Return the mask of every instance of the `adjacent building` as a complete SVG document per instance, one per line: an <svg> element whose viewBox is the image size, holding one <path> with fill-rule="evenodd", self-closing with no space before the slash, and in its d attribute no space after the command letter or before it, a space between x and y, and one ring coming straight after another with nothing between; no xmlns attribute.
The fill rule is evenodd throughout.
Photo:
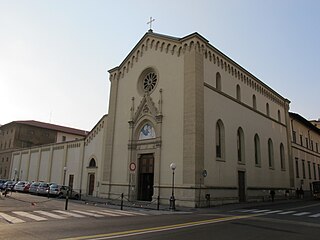
<svg viewBox="0 0 320 240"><path fill-rule="evenodd" d="M77 129L62 126L36 121L14 121L7 124L0 126L0 179L8 179L9 177L12 153L14 151L19 149L42 145L46 144L62 142L77 139L81 139L85 137L87 133L85 131ZM16 176L22 174L17 172Z"/></svg>
<svg viewBox="0 0 320 240"><path fill-rule="evenodd" d="M290 113L291 140L292 148L292 160L294 164L294 185L295 189L302 189L306 192L310 192L312 189L312 181L320 181L320 129L311 122L307 120L300 115L296 113Z"/></svg>

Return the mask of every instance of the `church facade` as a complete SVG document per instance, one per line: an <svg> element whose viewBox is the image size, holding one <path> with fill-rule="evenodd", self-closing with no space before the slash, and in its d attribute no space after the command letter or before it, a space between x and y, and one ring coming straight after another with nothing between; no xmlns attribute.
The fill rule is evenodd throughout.
<svg viewBox="0 0 320 240"><path fill-rule="evenodd" d="M270 190L275 190L277 196L284 196L286 191L294 188L294 182L290 133L289 101L214 47L204 37L197 33L180 38L163 35L150 31L145 34L119 66L108 71L111 84L108 115L104 116L84 140L61 144L60 148L54 145L47 147L47 168L42 170L38 167L38 172L47 171L40 180L70 183L70 175L74 175L73 180L73 188L81 190L83 194L105 198L116 199L123 193L128 200L151 202L159 197L161 204L168 204L173 193L176 200L176 205L196 207L232 202L262 200L269 196ZM12 154L15 160L11 169L22 167L23 152L17 152ZM24 153L29 155L26 161L32 162L32 151L41 153L42 149L30 149ZM35 154L38 163L42 162L41 154ZM56 179L46 179L49 175L53 176L58 173ZM25 180L33 180L38 177L35 175ZM169 168L173 162L176 168ZM56 151L61 151L57 156Z"/></svg>
<svg viewBox="0 0 320 240"><path fill-rule="evenodd" d="M129 199L149 201L158 197L167 202L172 190L173 173L169 166L174 162L176 166L174 174L174 187L177 204L189 206L204 206L210 194L210 202L221 203L263 198L272 189L278 190L279 194L290 188L290 142L288 138L289 108L289 101L281 96L265 84L211 45L207 40L197 33L181 38L176 38L158 34L148 31L119 66L109 71L111 84L110 105L108 115L108 126L105 145L105 158L103 162L102 185L101 196L112 198L123 192Z"/></svg>

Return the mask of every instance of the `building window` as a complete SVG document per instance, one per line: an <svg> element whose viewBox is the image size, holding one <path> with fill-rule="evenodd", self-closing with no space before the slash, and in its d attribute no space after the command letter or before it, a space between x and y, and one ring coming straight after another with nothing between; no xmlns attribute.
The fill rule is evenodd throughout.
<svg viewBox="0 0 320 240"><path fill-rule="evenodd" d="M223 159L224 159L224 145L225 147L224 141L225 137L224 136L224 126L221 120L218 120L217 124L216 125L216 158L220 160Z"/></svg>
<svg viewBox="0 0 320 240"><path fill-rule="evenodd" d="M314 149L313 144L313 140L310 141L310 145L312 152Z"/></svg>
<svg viewBox="0 0 320 240"><path fill-rule="evenodd" d="M305 160L302 160L302 167L303 179L307 178L306 177L305 170Z"/></svg>
<svg viewBox="0 0 320 240"><path fill-rule="evenodd" d="M254 94L252 97L253 106L253 110L254 108L256 111L257 107L256 97Z"/></svg>
<svg viewBox="0 0 320 240"><path fill-rule="evenodd" d="M297 132L293 131L293 142L296 143L296 133Z"/></svg>
<svg viewBox="0 0 320 240"><path fill-rule="evenodd" d="M152 72L148 73L145 77L143 81L143 88L145 92L147 92L151 93L155 88L158 80L157 75L155 72Z"/></svg>
<svg viewBox="0 0 320 240"><path fill-rule="evenodd" d="M298 158L295 158L295 162L296 172L296 178L299 178L299 169Z"/></svg>
<svg viewBox="0 0 320 240"><path fill-rule="evenodd" d="M89 167L92 168L96 167L96 163L95 159L92 158L89 163Z"/></svg>
<svg viewBox="0 0 320 240"><path fill-rule="evenodd" d="M268 144L268 156L269 164L269 168L274 168L274 157L273 144L271 139L269 137Z"/></svg>
<svg viewBox="0 0 320 240"><path fill-rule="evenodd" d="M244 148L245 150L244 139L244 135L243 131L241 127L239 127L237 131L237 150L238 162L240 163L244 163L245 155Z"/></svg>
<svg viewBox="0 0 320 240"><path fill-rule="evenodd" d="M241 90L239 85L237 83L236 90L236 99L239 101L241 101Z"/></svg>
<svg viewBox="0 0 320 240"><path fill-rule="evenodd" d="M313 163L313 167L314 179L314 180L318 179L316 177L316 165L317 164Z"/></svg>
<svg viewBox="0 0 320 240"><path fill-rule="evenodd" d="M307 150L309 147L308 142L308 138L306 136L305 140L306 144L306 145Z"/></svg>
<svg viewBox="0 0 320 240"><path fill-rule="evenodd" d="M316 152L318 153L319 152L318 149L318 143L316 143Z"/></svg>
<svg viewBox="0 0 320 240"><path fill-rule="evenodd" d="M66 141L66 136L62 136L62 140L63 142Z"/></svg>
<svg viewBox="0 0 320 240"><path fill-rule="evenodd" d="M311 164L309 160L308 162L308 169L309 179L313 178L312 177L311 174Z"/></svg>
<svg viewBox="0 0 320 240"><path fill-rule="evenodd" d="M285 156L284 147L282 143L280 145L280 159L281 169L284 170L285 170Z"/></svg>
<svg viewBox="0 0 320 240"><path fill-rule="evenodd" d="M320 164L318 164L318 180L320 180Z"/></svg>
<svg viewBox="0 0 320 240"><path fill-rule="evenodd" d="M257 166L261 166L261 159L260 144L260 140L258 134L255 134L254 140L255 154L255 165Z"/></svg>
<svg viewBox="0 0 320 240"><path fill-rule="evenodd" d="M266 113L268 117L270 116L270 112L269 105L270 104L266 103Z"/></svg>
<svg viewBox="0 0 320 240"><path fill-rule="evenodd" d="M303 146L303 137L300 133L300 145Z"/></svg>
<svg viewBox="0 0 320 240"><path fill-rule="evenodd" d="M220 91L222 90L221 81L221 76L219 72L217 72L216 75L216 89Z"/></svg>
<svg viewBox="0 0 320 240"><path fill-rule="evenodd" d="M279 109L278 112L278 121L281 122L281 114Z"/></svg>

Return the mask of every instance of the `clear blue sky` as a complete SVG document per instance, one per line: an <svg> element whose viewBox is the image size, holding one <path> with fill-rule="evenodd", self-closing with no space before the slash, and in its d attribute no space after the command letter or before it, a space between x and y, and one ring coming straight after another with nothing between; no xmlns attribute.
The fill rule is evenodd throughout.
<svg viewBox="0 0 320 240"><path fill-rule="evenodd" d="M35 120L90 130L108 110L109 90L108 70L119 65L148 29L147 22L151 16L156 19L153 25L154 32L180 37L196 32L200 33L213 45L279 93L291 101L291 111L296 112L308 119L320 118L319 104L320 74L320 1L314 0L222 0L163 0L159 1L125 0L121 1L83 0L0 0L0 125L17 120Z"/></svg>

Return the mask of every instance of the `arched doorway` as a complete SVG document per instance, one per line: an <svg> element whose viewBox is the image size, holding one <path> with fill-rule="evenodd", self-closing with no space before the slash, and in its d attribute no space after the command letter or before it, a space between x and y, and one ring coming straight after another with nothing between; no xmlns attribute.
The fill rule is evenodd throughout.
<svg viewBox="0 0 320 240"><path fill-rule="evenodd" d="M152 201L154 182L154 154L142 154L139 159L139 163L138 182L138 200L143 201Z"/></svg>
<svg viewBox="0 0 320 240"><path fill-rule="evenodd" d="M92 196L94 191L95 175L94 173L89 173L88 180L88 186L89 184L88 189L88 195Z"/></svg>

